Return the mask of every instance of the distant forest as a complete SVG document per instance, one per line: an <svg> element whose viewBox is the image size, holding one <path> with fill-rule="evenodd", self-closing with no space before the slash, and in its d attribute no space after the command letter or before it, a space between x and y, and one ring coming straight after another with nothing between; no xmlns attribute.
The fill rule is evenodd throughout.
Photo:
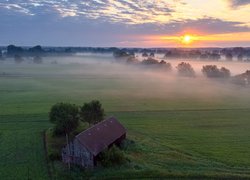
<svg viewBox="0 0 250 180"><path fill-rule="evenodd" d="M19 56L24 57L29 57L42 56L40 57L49 56L70 56L76 53L113 53L115 57L130 56L135 56L136 53L140 53L144 57L154 57L155 54L163 54L164 59L192 59L209 60L213 60L217 61L223 59L230 61L234 60L241 61L246 61L250 62L250 47L245 48L241 47L223 48L128 48L106 47L108 48L100 47L43 47L39 45L32 47L24 47L12 45L4 46L0 47L0 59L11 57Z"/></svg>

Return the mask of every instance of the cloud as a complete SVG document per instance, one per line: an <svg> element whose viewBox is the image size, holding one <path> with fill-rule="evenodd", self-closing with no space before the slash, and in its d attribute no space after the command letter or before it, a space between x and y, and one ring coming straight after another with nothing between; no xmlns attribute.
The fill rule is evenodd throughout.
<svg viewBox="0 0 250 180"><path fill-rule="evenodd" d="M30 15L34 15L29 9L18 4L6 4L0 3L0 10L5 11L3 10L11 12L12 11L22 14Z"/></svg>
<svg viewBox="0 0 250 180"><path fill-rule="evenodd" d="M170 17L172 10L167 3L163 0L152 1L140 0L119 0L115 1L111 0L97 0L87 1L75 0L71 1L65 0L15 0L13 1L5 0L0 3L0 7L8 10L14 12L21 12L27 15L39 15L38 9L42 7L45 9L49 9L54 11L58 13L62 18L67 17L75 17L75 16L88 18L91 19L102 19L105 21L116 22L120 22L128 24L139 24L153 22L162 22L164 17Z"/></svg>
<svg viewBox="0 0 250 180"><path fill-rule="evenodd" d="M171 28L176 32L181 32L186 30L186 31L190 30L191 31L197 31L202 33L205 34L229 33L234 32L243 32L250 31L250 27L246 26L243 24L239 22L231 21L224 21L220 19L210 18L200 18L202 19L192 20L179 21L165 25L168 26L173 27L175 28Z"/></svg>
<svg viewBox="0 0 250 180"><path fill-rule="evenodd" d="M204 34L218 34L227 33L244 32L248 32L250 31L250 27L246 26L242 23L233 21L225 21L217 18L212 18L204 17L206 18L202 18L195 20L189 19L181 21L176 21L163 24L158 24L150 23L131 25L127 28L120 26L119 30L124 33L127 34L133 34L137 36L144 35L163 35L165 34L170 35L174 35L178 34L180 35L185 33Z"/></svg>
<svg viewBox="0 0 250 180"><path fill-rule="evenodd" d="M228 0L230 4L233 8L246 5L250 4L250 0Z"/></svg>
<svg viewBox="0 0 250 180"><path fill-rule="evenodd" d="M206 17L207 8L204 8L203 3L195 3L195 1L179 0L151 0L153 1L145 0L90 0L86 1L78 0L2 0L0 3L0 7L1 11L8 11L9 14L13 14L17 13L25 15L29 15L38 16L43 15L46 13L54 14L54 16L62 18L72 17L80 20L83 19L100 20L104 22L119 23L130 25L146 24L150 24L150 23L159 25L179 21L183 21L191 19L196 20ZM232 6L239 6L248 4L250 0L229 0ZM223 17L215 17L210 14L210 17L221 19ZM212 1L207 3L209 7L212 3L217 3Z"/></svg>

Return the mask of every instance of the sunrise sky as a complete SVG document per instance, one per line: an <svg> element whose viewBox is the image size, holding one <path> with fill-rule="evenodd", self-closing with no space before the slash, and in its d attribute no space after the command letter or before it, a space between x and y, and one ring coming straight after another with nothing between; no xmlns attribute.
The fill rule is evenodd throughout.
<svg viewBox="0 0 250 180"><path fill-rule="evenodd" d="M112 46L123 47L219 47L242 46L250 46L250 0L146 0L0 0L0 45L6 45L10 44L21 45L33 45L40 44L44 46L95 46L108 47Z"/></svg>

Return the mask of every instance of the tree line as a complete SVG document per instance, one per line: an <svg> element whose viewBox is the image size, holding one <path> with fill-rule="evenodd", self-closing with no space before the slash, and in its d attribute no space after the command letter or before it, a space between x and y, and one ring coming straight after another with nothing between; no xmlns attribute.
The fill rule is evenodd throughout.
<svg viewBox="0 0 250 180"><path fill-rule="evenodd" d="M136 49L130 49L126 48L122 49L117 49L117 50L113 52L115 58L116 57L127 57L132 55L132 56L136 53L140 53L143 58L154 57L156 53L161 54L163 54L163 59L169 59L167 60L176 59L184 59L205 60L209 60L218 61L222 59L223 58L228 61L233 61L234 58L238 61L250 61L250 48L236 47L232 48L199 48L193 49L171 48L162 48Z"/></svg>
<svg viewBox="0 0 250 180"><path fill-rule="evenodd" d="M145 59L141 61L138 60L133 53L128 53L121 50L120 50L116 52L115 51L114 56L118 62L127 63L125 64L139 65L148 68L160 70L159 69L166 71L164 72L169 72L173 70L171 63L166 62L165 60L158 61L158 60L154 58L154 54L152 52L148 55L147 53L143 53L142 55ZM249 75L250 71L246 71L246 72L235 76L231 76L231 74L230 70L224 67L219 68L215 65L206 65L202 67L201 72L208 78L212 78L227 79L231 82L235 84L245 85L249 85L250 83L250 77ZM177 72L179 76L188 77L196 77L196 73L191 64L186 62L181 62L176 66Z"/></svg>
<svg viewBox="0 0 250 180"><path fill-rule="evenodd" d="M1 50L6 48L6 53L7 57L14 57L16 54L23 57L40 55L41 56L70 56L76 53L112 53L116 56L118 55L119 57L123 56L127 54L133 55L136 53L141 53L143 57L147 58L148 57L154 57L156 53L163 54L163 58L168 59L179 59L177 58L187 59L213 60L217 61L224 57L226 60L231 61L235 59L239 61L250 61L250 48L237 47L229 48L197 48L193 49L179 48L128 48L106 47L107 48L101 47L42 47L41 45L37 45L33 47L24 47L12 45L8 45L7 47L0 47Z"/></svg>

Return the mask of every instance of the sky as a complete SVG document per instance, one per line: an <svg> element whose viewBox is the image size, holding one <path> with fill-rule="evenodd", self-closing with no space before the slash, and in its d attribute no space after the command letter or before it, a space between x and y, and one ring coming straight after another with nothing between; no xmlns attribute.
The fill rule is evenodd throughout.
<svg viewBox="0 0 250 180"><path fill-rule="evenodd" d="M250 0L0 0L0 45L6 45L13 44L23 46L31 46L35 45L50 46L82 46L105 47L215 47L250 46ZM192 39L187 42L183 42L183 39ZM191 38L184 38L188 36Z"/></svg>

